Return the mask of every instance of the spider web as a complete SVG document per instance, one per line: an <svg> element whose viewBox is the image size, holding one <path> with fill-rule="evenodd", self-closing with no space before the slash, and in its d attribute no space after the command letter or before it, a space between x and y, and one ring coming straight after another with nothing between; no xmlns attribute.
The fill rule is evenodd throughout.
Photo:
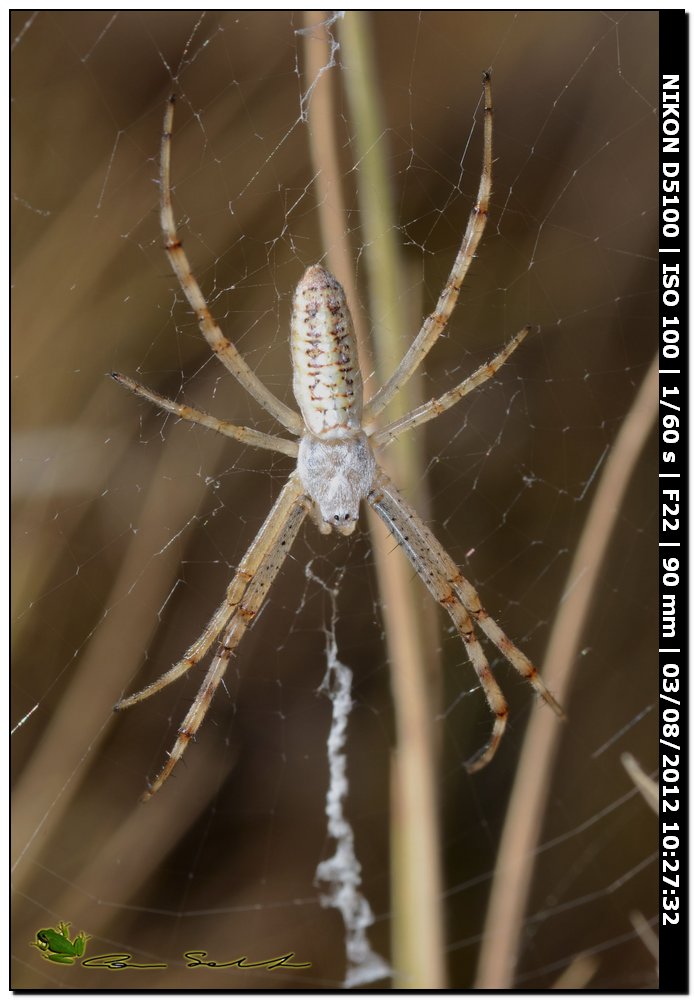
<svg viewBox="0 0 694 1000"><path fill-rule="evenodd" d="M361 873L360 890L376 918L367 931L370 948L393 966L389 775L395 732L381 603L367 527L347 541L322 537L307 524L176 775L146 807L136 803L146 777L155 774L200 683L199 671L114 720L111 704L163 673L203 628L292 466L290 460L242 447L156 413L103 377L113 369L232 421L273 431L270 421L210 356L167 266L157 219L157 159L164 100L174 85L179 94L173 144L174 205L181 237L216 319L272 391L291 403L287 326L292 290L305 266L324 257L307 131L303 20L289 13L18 13L13 21L14 368L14 755L14 988L334 989L345 983L347 933L339 911L323 908L315 870L336 851L325 817L332 704L320 685L332 661L353 671L345 749L348 789L343 803ZM419 449L418 506L503 628L541 666L600 477L656 350L657 19L654 13L380 13L370 15L387 161L412 323L400 336L403 352L444 283L477 189L481 155L480 76L491 65L496 109L494 184L490 221L454 317L420 375L422 399L443 392L485 361L527 321L540 327L495 378L446 415L413 433ZM649 445L629 478L574 662L571 695L532 859L534 877L519 933L514 985L542 989L559 981L602 989L654 987L658 963L648 946L657 915L656 819L622 766L628 751L651 776L656 768L656 618L654 449ZM510 724L493 765L470 777L463 762L488 739L491 719L457 634L437 616L430 647L440 670L437 789L443 812L445 950L451 987L470 988L488 933L484 914L533 694L492 650L486 649L511 708ZM353 121L342 83L342 50L337 47L323 69L336 77L338 150L361 313L368 309L367 238L359 211ZM62 920L92 935L87 954L123 953L167 968L120 972L49 963L27 943ZM182 954L197 948L218 961L261 961L293 952L308 968L187 969ZM421 587L417 605L426 616L431 601Z"/></svg>

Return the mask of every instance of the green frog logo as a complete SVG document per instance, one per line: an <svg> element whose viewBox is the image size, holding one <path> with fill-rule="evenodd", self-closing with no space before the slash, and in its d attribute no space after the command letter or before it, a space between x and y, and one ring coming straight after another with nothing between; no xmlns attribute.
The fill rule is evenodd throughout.
<svg viewBox="0 0 694 1000"><path fill-rule="evenodd" d="M57 929L47 928L39 930L36 934L36 939L30 944L39 949L46 960L59 964L72 965L76 960L84 955L86 944L90 936L82 931L76 935L74 939L70 940L70 923L59 922Z"/></svg>

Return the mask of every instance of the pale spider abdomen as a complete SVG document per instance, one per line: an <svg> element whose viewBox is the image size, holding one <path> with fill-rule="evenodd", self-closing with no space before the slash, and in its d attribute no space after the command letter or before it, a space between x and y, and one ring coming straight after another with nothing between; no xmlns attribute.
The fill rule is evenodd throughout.
<svg viewBox="0 0 694 1000"><path fill-rule="evenodd" d="M312 434L325 440L351 437L360 430L362 411L362 381L358 363L356 343L351 316L342 287L334 276L319 265L313 265L306 270L295 291L291 323L291 354L294 372L293 389L306 426Z"/></svg>

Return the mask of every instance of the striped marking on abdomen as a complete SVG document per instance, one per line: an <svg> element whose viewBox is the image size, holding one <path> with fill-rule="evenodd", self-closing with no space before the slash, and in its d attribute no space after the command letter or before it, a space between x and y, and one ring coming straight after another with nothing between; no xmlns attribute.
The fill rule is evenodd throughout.
<svg viewBox="0 0 694 1000"><path fill-rule="evenodd" d="M308 430L318 437L325 439L352 436L361 426L363 392L352 320L343 289L335 277L318 264L307 269L296 288L291 323L291 354L294 373L293 391Z"/></svg>

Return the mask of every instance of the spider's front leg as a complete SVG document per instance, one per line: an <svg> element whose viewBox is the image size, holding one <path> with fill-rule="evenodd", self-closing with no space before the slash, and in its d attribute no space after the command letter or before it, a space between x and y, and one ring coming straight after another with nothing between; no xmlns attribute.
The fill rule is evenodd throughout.
<svg viewBox="0 0 694 1000"><path fill-rule="evenodd" d="M491 672L487 659L474 631L473 622L477 623L515 669L530 682L538 694L561 717L564 713L546 687L529 659L516 647L484 609L474 588L463 576L436 538L414 510L398 492L383 471L379 469L374 487L368 496L368 501L389 528L432 595L448 612L464 642L472 665L476 672L488 703L495 716L494 728L489 743L466 763L469 772L477 771L493 758L506 725L508 709L505 699Z"/></svg>
<svg viewBox="0 0 694 1000"><path fill-rule="evenodd" d="M301 494L288 513L286 521L275 542L266 554L253 578L249 583L242 599L235 610L220 642L216 653L201 687L178 732L178 736L165 766L143 796L144 802L155 794L170 774L202 723L217 688L223 677L233 653L262 606L263 602L293 543L309 507L309 500Z"/></svg>
<svg viewBox="0 0 694 1000"><path fill-rule="evenodd" d="M272 584L289 552L311 503L297 478L293 474L253 543L229 588L227 599L212 620L217 634L224 629L217 651L201 687L179 729L177 738L166 764L143 797L146 801L162 786L200 727L216 690L227 668L231 656L259 611ZM183 673L192 665L192 657L178 665L143 691L120 703L119 707L126 707L154 693ZM212 640L208 630L194 646L200 647L196 652L195 663L208 650Z"/></svg>
<svg viewBox="0 0 694 1000"><path fill-rule="evenodd" d="M292 476L281 492L265 521L244 556L227 590L224 600L212 617L203 631L178 662L158 679L134 694L121 699L114 707L114 711L119 712L147 699L175 681L202 660L222 633L241 602L251 582L261 570L268 557L277 547L290 515L302 493L302 488L296 476Z"/></svg>

